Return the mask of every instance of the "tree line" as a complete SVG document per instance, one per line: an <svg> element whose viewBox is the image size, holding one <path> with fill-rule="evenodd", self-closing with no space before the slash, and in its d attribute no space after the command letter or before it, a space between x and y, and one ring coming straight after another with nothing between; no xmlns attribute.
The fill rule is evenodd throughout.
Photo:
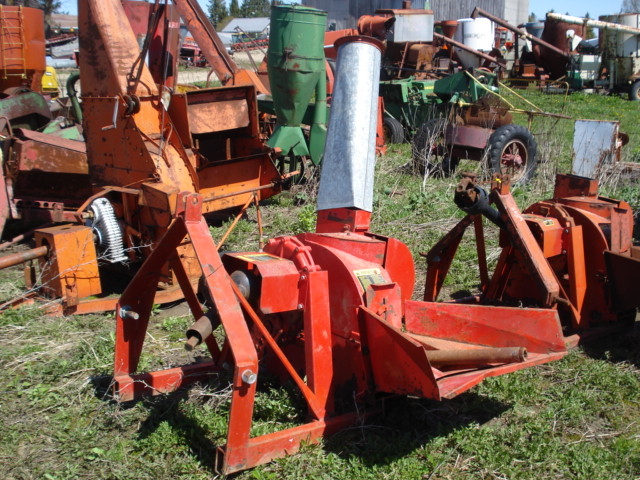
<svg viewBox="0 0 640 480"><path fill-rule="evenodd" d="M216 29L223 27L232 18L269 17L270 15L271 6L284 3L280 0L242 0L241 4L238 0L232 0L227 8L227 0L209 0L208 7L209 18Z"/></svg>

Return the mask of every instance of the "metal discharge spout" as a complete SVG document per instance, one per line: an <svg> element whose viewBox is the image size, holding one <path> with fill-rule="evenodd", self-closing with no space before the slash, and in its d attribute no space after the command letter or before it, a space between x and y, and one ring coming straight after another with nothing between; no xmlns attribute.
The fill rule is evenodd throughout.
<svg viewBox="0 0 640 480"><path fill-rule="evenodd" d="M640 29L621 24L589 19L587 18L577 17L549 12L546 18L566 23L601 29L603 29L637 35L640 35Z"/></svg>
<svg viewBox="0 0 640 480"><path fill-rule="evenodd" d="M373 205L373 189L375 158L375 145L378 108L379 74L381 61L382 43L372 37L358 36L346 36L335 42L338 52L335 79L325 151L319 189L317 210L325 210L339 208L355 208L371 212Z"/></svg>

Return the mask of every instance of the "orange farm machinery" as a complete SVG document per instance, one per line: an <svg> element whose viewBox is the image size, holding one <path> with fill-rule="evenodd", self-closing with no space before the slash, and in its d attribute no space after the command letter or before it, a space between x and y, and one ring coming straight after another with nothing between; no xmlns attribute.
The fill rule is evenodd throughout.
<svg viewBox="0 0 640 480"><path fill-rule="evenodd" d="M243 210L280 191L283 178L275 166L276 151L262 141L259 130L256 94L266 90L255 74L236 67L196 0L176 0L173 4L115 0L103 1L79 1L81 109L75 108L75 117L82 117L81 132L64 121L52 121L44 101L37 104L28 117L38 124L21 125L15 115L5 121L4 158L0 187L0 228L8 219L41 226L34 232L35 250L1 259L3 267L39 257L40 277L36 283L34 268L27 267L27 284L42 284L41 292L62 302L53 309L60 313L80 313L113 309L116 299L100 297L105 277L125 276L151 252L177 214L179 193L186 191L201 195L204 214L239 206ZM184 20L224 86L180 93L176 87L180 16ZM169 302L181 294L172 269L163 267L157 303ZM193 249L185 243L181 254L187 277L192 277ZM24 106L27 92L15 95L16 104Z"/></svg>
<svg viewBox="0 0 640 480"><path fill-rule="evenodd" d="M178 195L176 218L125 291L116 310L114 393L122 400L167 393L194 382L224 373L231 376L231 398L226 445L217 448L218 469L227 475L296 452L303 443L316 442L376 411L387 395L411 395L439 400L456 396L487 378L559 359L573 341L569 331L581 334L599 326L614 324L636 308L638 302L618 288L618 298L610 295L621 283L616 273L638 276L638 249L631 246L630 213L627 203L596 197L594 182L578 177L560 177L554 202L542 202L521 214L508 193L508 177L498 177L491 197L500 210L491 209L487 194L471 180L460 186L456 199L469 215L429 253L429 272L424 302L411 300L416 271L408 247L397 240L370 232L377 95L381 44L372 38L354 36L338 41L338 59L332 111L318 196L316 232L273 238L262 251L220 253L204 222L202 195L184 192ZM202 344L212 357L206 361L155 371L138 371L151 316L154 286L161 280L160 267L169 259L195 320L186 333L188 352ZM474 224L481 233L481 213L503 228L505 252L497 263L499 270L490 281L485 261L480 261L484 294L465 303L433 303L465 227ZM265 374L295 385L308 408L307 422L260 436L251 436L256 385ZM186 236L190 239L201 275L200 290L207 301L203 305L182 267L180 247ZM510 297L526 299L528 308L507 302ZM484 252L483 236L479 235L479 252ZM587 254L598 258L587 263Z"/></svg>

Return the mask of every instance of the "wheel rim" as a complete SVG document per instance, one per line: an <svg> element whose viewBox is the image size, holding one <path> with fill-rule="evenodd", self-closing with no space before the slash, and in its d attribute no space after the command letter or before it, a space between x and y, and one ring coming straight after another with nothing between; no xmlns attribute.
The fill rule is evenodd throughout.
<svg viewBox="0 0 640 480"><path fill-rule="evenodd" d="M501 173L510 175L513 182L520 180L525 174L528 162L528 152L527 147L521 140L512 140L503 148L500 160L500 167Z"/></svg>
<svg viewBox="0 0 640 480"><path fill-rule="evenodd" d="M391 132L389 127L385 124L383 124L383 139L385 143L385 144L389 144L391 139Z"/></svg>

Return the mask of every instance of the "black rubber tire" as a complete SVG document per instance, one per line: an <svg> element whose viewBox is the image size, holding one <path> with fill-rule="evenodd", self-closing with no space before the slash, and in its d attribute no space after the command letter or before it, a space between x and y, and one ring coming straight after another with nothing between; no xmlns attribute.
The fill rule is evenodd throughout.
<svg viewBox="0 0 640 480"><path fill-rule="evenodd" d="M383 125L384 137L385 143L390 144L397 144L404 143L405 136L404 135L404 129L402 125L399 121L394 118L389 116L385 116L383 120Z"/></svg>
<svg viewBox="0 0 640 480"><path fill-rule="evenodd" d="M444 137L446 124L444 119L431 119L421 125L414 136L412 142L412 157L414 170L422 175L447 177L453 174L459 162L459 159L452 159L449 154L449 149L445 142Z"/></svg>
<svg viewBox="0 0 640 480"><path fill-rule="evenodd" d="M636 80L630 87L629 94L629 100L634 101L640 101L640 80Z"/></svg>
<svg viewBox="0 0 640 480"><path fill-rule="evenodd" d="M512 185L522 185L528 183L532 178L537 167L536 155L537 151L537 144L531 132L525 127L514 124L510 124L498 128L490 137L488 143L488 153L489 165L493 173L510 174Z"/></svg>

